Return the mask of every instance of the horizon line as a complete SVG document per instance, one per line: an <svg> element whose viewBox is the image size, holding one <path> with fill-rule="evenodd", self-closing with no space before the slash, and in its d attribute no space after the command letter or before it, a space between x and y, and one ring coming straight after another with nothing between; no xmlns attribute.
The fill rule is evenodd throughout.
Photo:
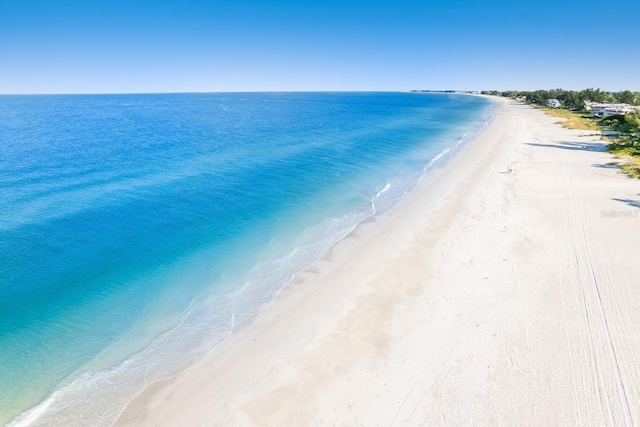
<svg viewBox="0 0 640 427"><path fill-rule="evenodd" d="M197 94L232 93L402 93L414 91L416 89L408 89L404 90L255 90L213 91L174 91L142 92L54 92L32 93L0 93L0 96L22 96L75 95L140 95L185 94Z"/></svg>

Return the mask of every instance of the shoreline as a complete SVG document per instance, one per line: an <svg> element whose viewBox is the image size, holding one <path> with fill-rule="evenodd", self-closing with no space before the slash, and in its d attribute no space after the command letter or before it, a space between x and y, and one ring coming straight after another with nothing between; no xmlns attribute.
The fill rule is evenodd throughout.
<svg viewBox="0 0 640 427"><path fill-rule="evenodd" d="M471 134L463 134L454 145L446 148L434 156L425 166L417 180L407 187L404 194L390 203L386 203L381 209L375 205L372 215L357 223L354 227L346 236L335 242L328 248L326 252L311 265L294 274L294 277L281 288L273 299L266 303L257 313L235 325L232 331L220 342L209 351L205 357L232 336L252 323L256 316L261 316L264 310L268 309L286 288L300 282L299 276L309 272L315 274L316 270L315 266L318 262L330 260L330 256L336 246L343 244L350 244L343 242L362 234L370 233L372 228L376 227L378 222L395 211L414 197L414 193L418 193L420 188L431 179L432 174L437 173L444 168L460 154L469 148L474 142L493 122L496 109L499 103L492 97L481 95L465 94L469 96L477 96L489 99L492 103L486 107L485 118L477 124L476 128L470 129ZM170 377L156 380L149 384L129 402L120 414L119 419L130 403L135 401L149 389L155 387L158 383L169 382L200 362L196 361L195 363L181 370ZM378 196L386 192L388 185L379 191L375 198L371 200L372 207ZM118 419L114 424L118 424Z"/></svg>
<svg viewBox="0 0 640 427"><path fill-rule="evenodd" d="M106 370L96 370L96 374L77 379L55 391L44 400L11 420L13 426L53 422L65 423L85 419L93 419L100 424L110 425L126 404L157 378L169 379L195 363L220 342L216 342L187 363L180 363L181 352L173 352L179 356L163 363L155 363L151 356L146 363L141 360L151 352L147 349ZM475 136L491 122L492 103L482 100L481 104L487 105L467 125L454 123L440 140L439 153L421 146L411 158L416 160L407 168L389 176L385 185L368 188L376 192L375 196L371 195L367 203L343 216L337 216L320 224L317 228L328 222L332 232L337 230L341 233L332 233L330 239L328 234L315 233L316 237L323 235L323 240L311 240L314 247L324 246L317 253L307 259L319 259L326 249L325 241L332 246L355 228L362 230L373 223L374 219L365 219L366 224L359 224L364 216L375 215L378 219L412 194L415 187L428 175L445 164L473 140ZM197 320L190 319L183 323L204 331L210 330L208 316ZM239 310L230 316L234 324L244 324L246 310ZM95 396L97 392L100 396L90 404L85 404L82 395ZM179 338L189 337L187 327L173 335ZM269 287L275 291L269 294L269 300L283 286ZM206 340L193 340L189 349ZM265 304L256 304L256 312L263 310ZM311 263L305 262L297 270L302 270ZM166 367L179 365L173 372ZM114 384L113 390L101 384ZM352 219L358 217L358 224L352 224ZM290 274L284 279L288 282L292 279ZM340 227L341 224L353 225L350 227ZM232 326L228 327L238 331L238 326ZM135 366L128 372L126 366ZM154 375L154 369L163 373ZM466 100L460 104L465 104L474 100ZM132 390L128 394L119 390ZM246 283L252 283L251 278L247 278ZM65 401L78 403L69 405ZM303 242L300 247L307 249ZM471 104L479 104L478 99ZM463 135L455 139L453 135ZM161 355L156 355L156 359L161 359ZM223 340L227 337L225 332Z"/></svg>
<svg viewBox="0 0 640 427"><path fill-rule="evenodd" d="M606 400L617 420L639 420L638 396L629 388L640 379L638 360L625 345L613 341L616 330L592 329L593 355L608 351L631 367L580 393L575 391L584 368L600 360L578 345L566 324L571 291L578 293L585 263L596 275L590 255L565 277L562 270L573 263L559 254L575 252L575 236L570 233L575 217L566 227L567 211L589 221L576 228L594 227L594 221L608 217L585 216L579 203L561 209L568 193L547 201L548 177L558 172L553 154L573 155L559 171L570 174L563 189L592 176L623 192L619 200L630 200L639 185L607 168L583 170L585 164L611 155L567 144L564 151L556 139L573 138L585 146L593 141L552 123L554 119L523 105L498 101L493 123L473 142L420 183L414 194L386 215L364 223L288 284L268 307L237 330L199 362L169 380L161 380L148 387L125 408L115 425L272 425L347 424L382 425L478 423L484 425L540 424L581 419L575 414L597 410L598 404L581 407L598 388L624 390L627 403ZM616 232L629 241L621 246L618 261L630 262L640 239L637 219L623 217L617 223L630 223ZM617 307L640 302L640 295L627 288L640 276L640 268L631 264L618 281L626 292L627 301L616 301ZM553 308L564 316L565 330L557 326L556 312L538 303L558 297L557 284L572 283ZM607 204L599 197L597 207L615 210L618 203L610 197ZM628 327L640 325L640 315L634 314L623 322ZM585 329L575 309L575 328L578 338ZM555 368L551 362L554 352L564 356ZM594 234L605 239L609 229ZM605 409L595 419L607 420ZM573 375L561 376L561 366ZM534 394L541 387L552 392ZM539 209L540 199L550 206Z"/></svg>

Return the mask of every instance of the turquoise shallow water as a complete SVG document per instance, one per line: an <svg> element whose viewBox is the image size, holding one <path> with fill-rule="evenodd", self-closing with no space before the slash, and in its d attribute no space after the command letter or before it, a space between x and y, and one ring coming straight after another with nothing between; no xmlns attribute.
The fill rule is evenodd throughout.
<svg viewBox="0 0 640 427"><path fill-rule="evenodd" d="M256 313L299 270L310 264L363 220L402 197L440 155L481 130L490 118L490 102L483 98L458 95L391 93L245 93L231 94L0 96L0 423L43 425L109 424L125 403L146 384L187 366L223 339L237 323Z"/></svg>

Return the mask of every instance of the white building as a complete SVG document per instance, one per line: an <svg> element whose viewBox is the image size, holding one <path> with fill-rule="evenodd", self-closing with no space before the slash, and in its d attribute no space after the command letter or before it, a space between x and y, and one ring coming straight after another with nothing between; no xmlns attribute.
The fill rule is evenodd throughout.
<svg viewBox="0 0 640 427"><path fill-rule="evenodd" d="M585 102L585 109L592 112L592 114L598 117L604 117L612 115L622 115L637 112L638 107L627 104L613 104L605 103Z"/></svg>
<svg viewBox="0 0 640 427"><path fill-rule="evenodd" d="M548 106L552 108L560 108L561 106L560 101L556 99L549 99L548 102Z"/></svg>

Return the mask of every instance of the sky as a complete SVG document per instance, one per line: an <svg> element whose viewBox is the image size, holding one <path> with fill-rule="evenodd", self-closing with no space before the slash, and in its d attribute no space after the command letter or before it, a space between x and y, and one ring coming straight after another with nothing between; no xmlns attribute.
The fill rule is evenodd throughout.
<svg viewBox="0 0 640 427"><path fill-rule="evenodd" d="M503 90L568 89L599 88L610 91L627 90L640 91L640 59L636 25L640 20L640 1L544 0L421 0L370 1L247 0L0 0L0 94L285 91L398 91L414 89Z"/></svg>

